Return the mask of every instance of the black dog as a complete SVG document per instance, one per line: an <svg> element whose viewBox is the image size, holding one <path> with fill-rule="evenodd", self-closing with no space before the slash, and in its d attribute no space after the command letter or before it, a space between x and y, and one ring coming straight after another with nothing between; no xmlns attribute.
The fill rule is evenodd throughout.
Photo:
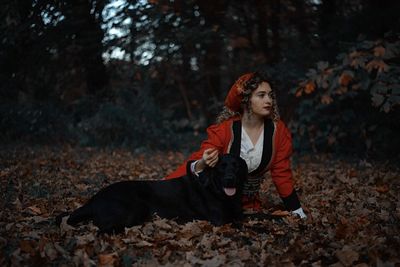
<svg viewBox="0 0 400 267"><path fill-rule="evenodd" d="M162 218L175 219L180 223L191 221L196 219L209 221L216 226L243 219L241 194L243 185L247 175L247 166L242 158L227 154L220 157L216 167L206 169L197 177L193 175L184 176L176 179L155 181L126 181L114 183L98 192L84 205L73 212L67 220L68 224L75 225L81 222L92 220L102 233L122 232L125 227L139 225L150 220L155 213ZM65 214L61 214L57 220L58 224Z"/></svg>

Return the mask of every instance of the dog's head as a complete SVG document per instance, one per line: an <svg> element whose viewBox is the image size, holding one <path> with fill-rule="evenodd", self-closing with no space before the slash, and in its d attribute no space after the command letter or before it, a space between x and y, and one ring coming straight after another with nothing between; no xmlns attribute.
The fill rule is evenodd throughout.
<svg viewBox="0 0 400 267"><path fill-rule="evenodd" d="M247 177L247 171L248 171L246 162L240 157L229 154L221 155L216 166L207 170L202 176L204 182L219 192L217 193L222 193L227 196L234 196L237 192L242 190L245 181Z"/></svg>

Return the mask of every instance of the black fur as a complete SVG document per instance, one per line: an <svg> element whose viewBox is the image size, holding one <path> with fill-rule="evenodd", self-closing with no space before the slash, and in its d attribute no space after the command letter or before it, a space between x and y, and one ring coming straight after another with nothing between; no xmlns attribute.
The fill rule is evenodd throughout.
<svg viewBox="0 0 400 267"><path fill-rule="evenodd" d="M243 184L247 175L247 167L244 159L228 154L221 156L215 168L209 168L202 172L199 177L191 175L169 180L151 181L126 181L114 183L98 192L85 204L71 213L67 223L72 225L91 220L103 232L109 233L123 231L125 227L139 225L151 219L154 214L166 219L175 219L180 223L196 220L209 220L214 226L241 220L243 216L241 198ZM236 188L236 193L232 196L227 196L223 188ZM58 224L65 214L61 214L57 220Z"/></svg>

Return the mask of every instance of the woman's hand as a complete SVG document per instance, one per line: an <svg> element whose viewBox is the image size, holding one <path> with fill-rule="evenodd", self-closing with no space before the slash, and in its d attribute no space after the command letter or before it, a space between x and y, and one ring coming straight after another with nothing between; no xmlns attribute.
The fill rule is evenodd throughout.
<svg viewBox="0 0 400 267"><path fill-rule="evenodd" d="M301 207L297 209L293 211L292 210L292 214L294 214L298 216L302 219L307 219L307 216L304 212L303 208Z"/></svg>
<svg viewBox="0 0 400 267"><path fill-rule="evenodd" d="M200 159L197 163L195 167L195 171L198 172L202 171L205 167L215 167L218 161L218 150L214 148L208 148L203 152L202 159Z"/></svg>

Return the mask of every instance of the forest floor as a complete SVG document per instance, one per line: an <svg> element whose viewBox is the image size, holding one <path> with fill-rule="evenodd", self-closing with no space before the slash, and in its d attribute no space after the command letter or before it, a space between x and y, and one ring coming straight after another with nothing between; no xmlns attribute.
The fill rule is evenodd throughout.
<svg viewBox="0 0 400 267"><path fill-rule="evenodd" d="M241 229L227 225L215 227L204 221L196 221L181 225L169 220L157 218L143 225L125 229L125 233L116 235L99 235L92 224L80 226L76 228L55 225L54 218L63 211L70 211L78 207L102 187L119 180L150 179L159 179L171 171L184 160L184 155L177 153L159 152L135 153L128 150L61 147L3 147L0 151L0 188L1 192L0 223L0 266L157 266L161 265L176 266L400 266L400 170L385 164L354 160L353 164L323 156L297 158L293 169L295 182L304 207L308 216L308 220L301 220L281 211L282 217L270 220L245 220ZM279 213L280 200L270 178L262 186L262 196L265 203L265 211Z"/></svg>

